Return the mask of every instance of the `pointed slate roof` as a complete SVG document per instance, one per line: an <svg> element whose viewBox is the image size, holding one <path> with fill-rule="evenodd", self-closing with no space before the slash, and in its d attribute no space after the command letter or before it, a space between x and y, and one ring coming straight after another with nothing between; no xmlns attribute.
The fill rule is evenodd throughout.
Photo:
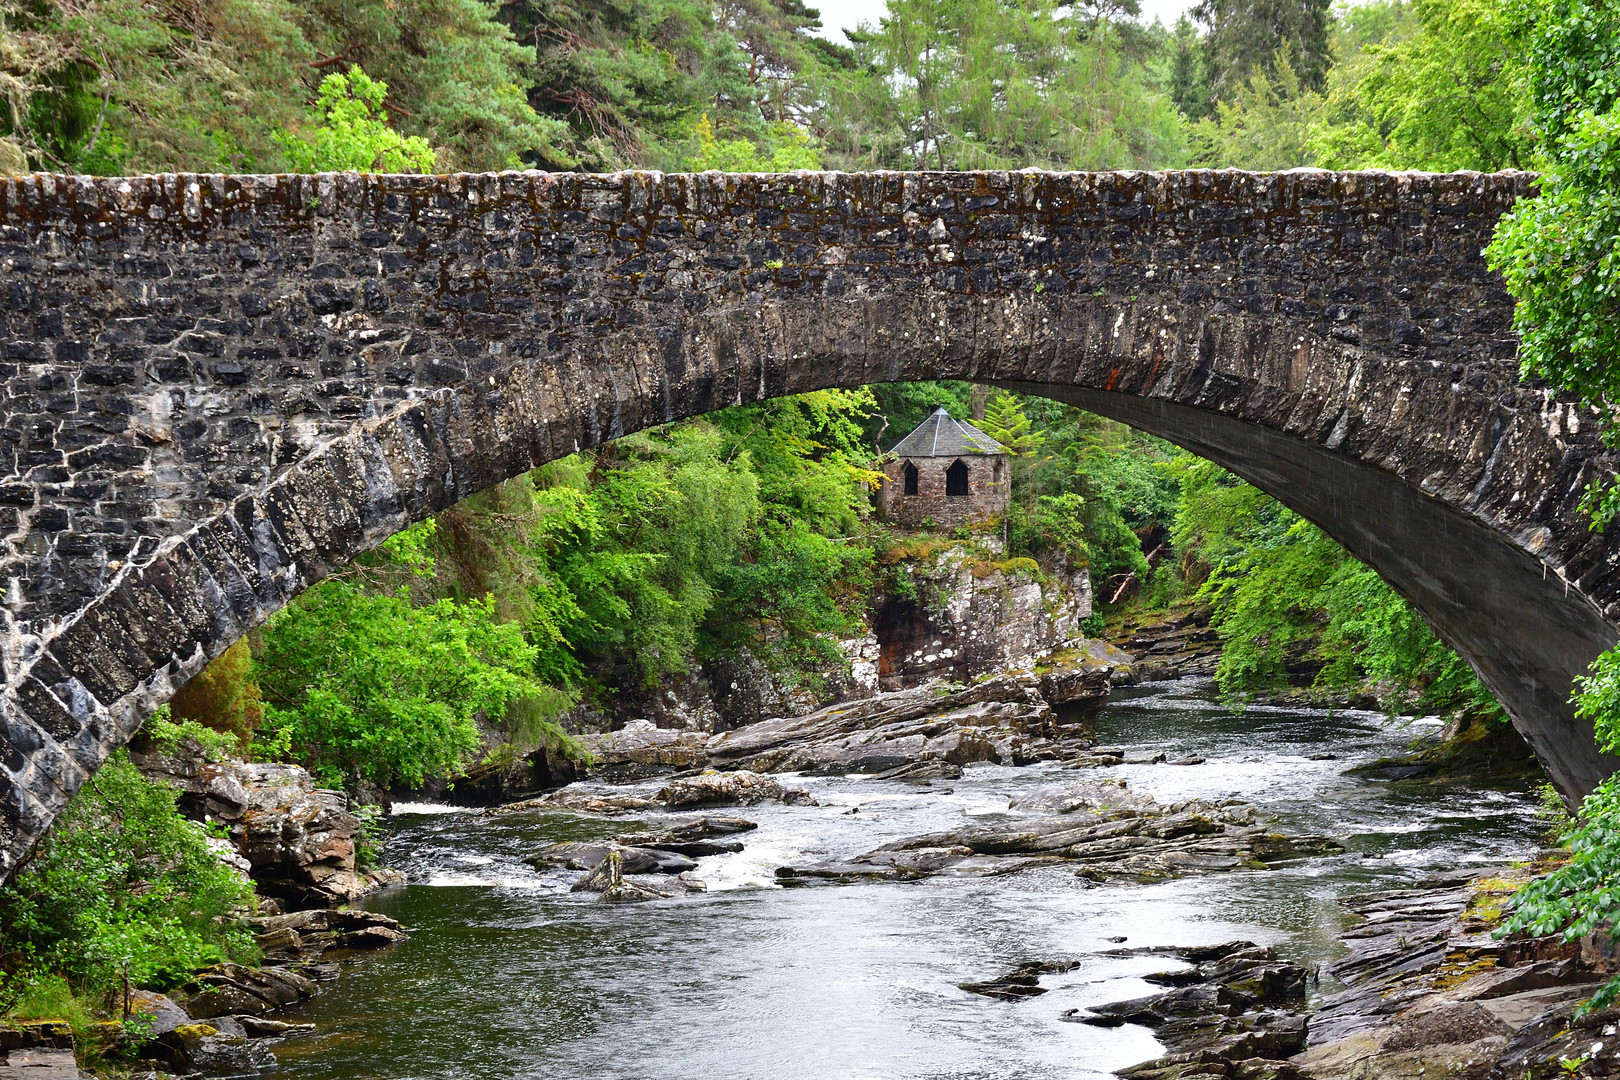
<svg viewBox="0 0 1620 1080"><path fill-rule="evenodd" d="M954 420L941 406L891 449L892 454L904 458L955 457L985 455L1004 455L1010 453L1005 447L970 423Z"/></svg>

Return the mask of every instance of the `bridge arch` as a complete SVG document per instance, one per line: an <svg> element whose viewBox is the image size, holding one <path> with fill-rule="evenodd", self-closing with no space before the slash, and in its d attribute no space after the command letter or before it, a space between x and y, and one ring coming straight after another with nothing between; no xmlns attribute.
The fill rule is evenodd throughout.
<svg viewBox="0 0 1620 1080"><path fill-rule="evenodd" d="M0 515L4 684L0 688L0 874L8 871L86 777L195 671L310 584L406 525L543 462L643 428L781 394L890 381L964 378L1057 398L1153 432L1234 470L1320 525L1404 593L1492 686L1568 798L1615 769L1568 707L1570 680L1620 633L1617 529L1594 535L1574 507L1586 482L1610 464L1589 414L1518 379L1510 301L1479 255L1497 218L1532 182L1528 175L1303 173L613 175L28 177L0 184L0 372Z"/></svg>

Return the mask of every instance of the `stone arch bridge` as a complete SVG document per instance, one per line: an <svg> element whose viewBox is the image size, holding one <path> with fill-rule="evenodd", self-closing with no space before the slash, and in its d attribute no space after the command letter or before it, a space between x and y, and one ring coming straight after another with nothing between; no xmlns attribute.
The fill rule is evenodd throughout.
<svg viewBox="0 0 1620 1080"><path fill-rule="evenodd" d="M1533 183L1525 174L963 173L958 174L283 176L28 177L0 182L0 580L0 877L9 871L89 773L202 664L314 581L409 523L549 459L646 427L742 402L818 388L926 378L972 379L1062 399L1162 436L1233 469L1324 528L1408 597L1500 696L1566 796L1578 796L1614 768L1567 705L1573 676L1618 636L1617 530L1595 535L1575 508L1582 487L1608 465L1589 414L1518 379L1509 299L1480 256L1496 218Z"/></svg>

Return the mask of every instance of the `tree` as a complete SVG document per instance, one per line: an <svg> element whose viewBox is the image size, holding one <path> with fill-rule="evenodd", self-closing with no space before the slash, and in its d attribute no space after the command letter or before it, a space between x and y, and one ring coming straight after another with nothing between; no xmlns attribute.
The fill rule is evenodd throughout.
<svg viewBox="0 0 1620 1080"><path fill-rule="evenodd" d="M0 992L26 992L28 984L55 974L100 1005L126 985L169 988L188 980L196 970L224 960L256 961L251 931L236 918L252 904L252 885L210 851L208 833L176 812L177 790L163 783L144 778L121 749L80 789L0 894Z"/></svg>
<svg viewBox="0 0 1620 1080"><path fill-rule="evenodd" d="M396 783L418 787L427 776L453 776L463 771L482 741L476 724L479 716L499 717L516 701L545 692L532 676L535 653L516 625L496 623L492 600L458 603L448 598L417 607L404 592L374 595L355 579L335 578L319 584L269 622L255 672L265 704L265 722L259 732L261 753L292 756L327 786L351 788L363 781L386 789Z"/></svg>
<svg viewBox="0 0 1620 1080"><path fill-rule="evenodd" d="M236 642L184 685L169 702L172 715L179 721L192 721L235 737L240 750L246 751L263 718L263 707L258 688L252 679L252 656L248 641L245 637Z"/></svg>
<svg viewBox="0 0 1620 1080"><path fill-rule="evenodd" d="M1363 38L1352 75L1330 89L1322 123L1310 138L1317 162L1327 168L1374 167L1493 171L1527 166L1534 140L1526 122L1528 103L1515 66L1507 9L1495 0L1414 0L1408 18L1370 19L1379 6L1360 13L1363 23L1355 28Z"/></svg>
<svg viewBox="0 0 1620 1080"><path fill-rule="evenodd" d="M1205 28L1205 56L1210 90L1216 100L1227 98L1257 74L1269 77L1276 75L1278 53L1286 53L1302 86L1315 92L1323 89L1332 60L1330 50L1331 0L1201 0L1192 14Z"/></svg>
<svg viewBox="0 0 1620 1080"><path fill-rule="evenodd" d="M426 140L419 136L403 136L387 124L384 107L388 84L371 79L357 64L347 74L333 73L322 79L316 105L323 122L302 139L284 134L280 140L293 170L305 172L350 170L387 173L432 172L436 155Z"/></svg>
<svg viewBox="0 0 1620 1080"><path fill-rule="evenodd" d="M1171 54L1169 89L1170 97L1185 118L1192 121L1201 120L1210 115L1213 105L1207 54L1192 20L1185 13L1178 18L1168 44Z"/></svg>
<svg viewBox="0 0 1620 1080"><path fill-rule="evenodd" d="M1010 451L1014 457L1027 458L1037 454L1045 438L1038 432L1032 430L1032 422L1025 413L1018 398L1010 392L998 388L989 398L982 427L985 432Z"/></svg>
<svg viewBox="0 0 1620 1080"><path fill-rule="evenodd" d="M1063 4L1049 0L894 0L877 29L863 36L856 51L890 91L903 145L889 146L897 164L910 168L954 169L1043 167L1075 170L1173 164L1181 155L1179 120L1170 99L1150 86L1144 63L1142 30L1123 16L1135 12L1135 4Z"/></svg>

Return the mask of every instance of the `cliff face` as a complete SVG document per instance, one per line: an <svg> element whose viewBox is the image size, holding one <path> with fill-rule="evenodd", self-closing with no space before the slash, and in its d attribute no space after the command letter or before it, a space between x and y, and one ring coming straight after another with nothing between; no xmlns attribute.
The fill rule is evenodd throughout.
<svg viewBox="0 0 1620 1080"><path fill-rule="evenodd" d="M961 682L1001 670L1024 667L1082 637L1081 622L1091 614L1092 592L1086 567L1069 565L1043 568L1031 559L1001 559L996 552L966 541L946 543L923 541L890 552L891 585L875 602L871 626L878 646L877 675L881 690L908 688L936 678Z"/></svg>

